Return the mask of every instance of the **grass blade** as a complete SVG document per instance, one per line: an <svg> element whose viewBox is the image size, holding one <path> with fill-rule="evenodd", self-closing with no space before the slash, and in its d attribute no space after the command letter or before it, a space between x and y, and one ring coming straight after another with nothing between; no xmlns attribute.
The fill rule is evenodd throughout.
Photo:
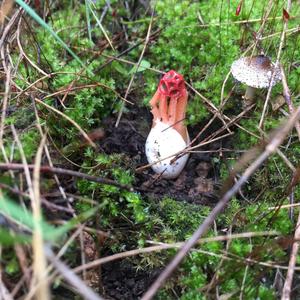
<svg viewBox="0 0 300 300"><path fill-rule="evenodd" d="M54 38L65 50L69 52L69 53L76 61L80 63L82 67L88 71L90 73L92 72L86 68L86 66L82 61L69 47L57 34L52 28L52 27L47 24L33 9L22 0L16 0L16 3L22 7L29 15L47 31L51 34Z"/></svg>
<svg viewBox="0 0 300 300"><path fill-rule="evenodd" d="M87 0L88 2L88 6L94 17L101 30L109 44L113 51L115 51L115 50L112 43L107 34L99 19L92 8L91 7L91 3L95 8L95 4L89 0Z"/></svg>
<svg viewBox="0 0 300 300"><path fill-rule="evenodd" d="M89 40L93 43L91 35L91 28L90 15L90 11L89 7L88 0L85 0L85 6L86 14L86 18L88 33Z"/></svg>

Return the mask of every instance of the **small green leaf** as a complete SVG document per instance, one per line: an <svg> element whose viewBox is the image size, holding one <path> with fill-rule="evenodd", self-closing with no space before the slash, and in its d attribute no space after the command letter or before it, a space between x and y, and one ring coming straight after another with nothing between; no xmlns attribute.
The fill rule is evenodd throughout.
<svg viewBox="0 0 300 300"><path fill-rule="evenodd" d="M0 229L0 244L3 246L11 246L17 243L24 243L29 241L30 240L28 236L16 234L9 231L5 229Z"/></svg>
<svg viewBox="0 0 300 300"><path fill-rule="evenodd" d="M12 259L6 264L5 269L6 273L12 276L13 275L17 274L20 271L18 263L16 257L15 257Z"/></svg>
<svg viewBox="0 0 300 300"><path fill-rule="evenodd" d="M151 67L151 66L150 62L146 61L147 60L142 60L139 66L139 67L138 69L136 64L129 72L129 74L132 74L138 72L142 72Z"/></svg>
<svg viewBox="0 0 300 300"><path fill-rule="evenodd" d="M118 63L120 62L114 61L112 65L115 70L119 72L119 73L123 75L127 75L128 74L128 70L121 65L123 64Z"/></svg>

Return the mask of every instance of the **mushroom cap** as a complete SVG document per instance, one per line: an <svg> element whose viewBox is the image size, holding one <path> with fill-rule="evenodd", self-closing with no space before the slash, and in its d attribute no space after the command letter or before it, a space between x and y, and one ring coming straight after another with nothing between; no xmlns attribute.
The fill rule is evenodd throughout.
<svg viewBox="0 0 300 300"><path fill-rule="evenodd" d="M239 81L251 87L258 88L268 88L270 85L273 71L275 72L273 81L272 86L274 86L277 82L281 80L281 75L279 67L275 68L275 66L267 56L261 55L250 57L244 57L234 61L231 67L231 71L234 78Z"/></svg>
<svg viewBox="0 0 300 300"><path fill-rule="evenodd" d="M187 144L179 133L169 125L158 121L155 126L151 130L149 134L146 142L145 149L147 159L150 164L155 163L151 166L155 173L161 174L162 178L173 179L178 177L185 165L190 155L186 154L174 161L175 154L185 149Z"/></svg>

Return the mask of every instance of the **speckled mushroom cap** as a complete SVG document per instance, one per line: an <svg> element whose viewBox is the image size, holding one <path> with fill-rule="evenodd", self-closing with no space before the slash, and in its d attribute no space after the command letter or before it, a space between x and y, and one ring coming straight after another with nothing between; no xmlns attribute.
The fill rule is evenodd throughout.
<svg viewBox="0 0 300 300"><path fill-rule="evenodd" d="M248 57L244 57L234 61L231 67L231 71L234 78L239 81L251 87L258 88L268 88L271 82L272 72L275 72L274 80L272 81L274 86L281 78L280 68L277 66L276 70L274 65L268 57L263 55L257 55L259 56Z"/></svg>

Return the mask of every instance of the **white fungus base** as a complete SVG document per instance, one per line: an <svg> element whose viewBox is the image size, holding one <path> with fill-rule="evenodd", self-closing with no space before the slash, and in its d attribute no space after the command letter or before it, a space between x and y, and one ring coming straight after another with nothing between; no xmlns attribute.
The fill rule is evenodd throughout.
<svg viewBox="0 0 300 300"><path fill-rule="evenodd" d="M179 158L172 163L171 162L175 154L185 149L187 144L179 133L169 125L158 121L155 126L151 130L146 141L145 150L147 158L149 164L156 163L151 166L154 171L159 174L164 178L172 179L178 177L185 165L188 159L189 155L187 153ZM156 161L161 160L160 163Z"/></svg>

